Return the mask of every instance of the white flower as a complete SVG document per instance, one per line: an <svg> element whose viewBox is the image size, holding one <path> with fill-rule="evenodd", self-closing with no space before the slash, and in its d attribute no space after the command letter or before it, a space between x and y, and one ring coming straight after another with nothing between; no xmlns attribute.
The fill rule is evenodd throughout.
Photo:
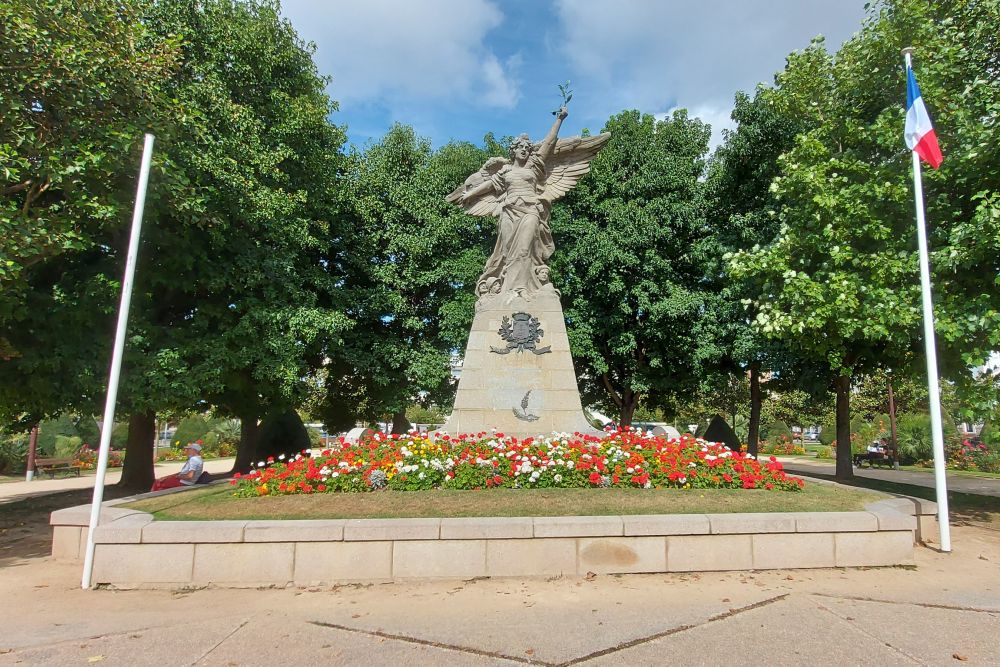
<svg viewBox="0 0 1000 667"><path fill-rule="evenodd" d="M689 462L688 467L695 468L693 467L697 467L696 463L692 461L693 462Z"/></svg>
<svg viewBox="0 0 1000 667"><path fill-rule="evenodd" d="M679 483L684 484L687 482L687 478L685 477L681 477L678 479Z"/></svg>
<svg viewBox="0 0 1000 667"><path fill-rule="evenodd" d="M634 473L635 471L633 467L628 467L627 469L626 467L626 472L630 474Z"/></svg>
<svg viewBox="0 0 1000 667"><path fill-rule="evenodd" d="M262 460L257 463L257 467L260 468L265 466L265 464Z"/></svg>
<svg viewBox="0 0 1000 667"><path fill-rule="evenodd" d="M285 458L285 454L281 454L277 457L279 461L283 461L286 457Z"/></svg>
<svg viewBox="0 0 1000 667"><path fill-rule="evenodd" d="M555 474L553 479L556 483L560 483L562 480L562 475L560 474Z"/></svg>
<svg viewBox="0 0 1000 667"><path fill-rule="evenodd" d="M575 466L574 461L571 460L566 462L566 466L567 468L572 470Z"/></svg>
<svg viewBox="0 0 1000 667"><path fill-rule="evenodd" d="M425 479L426 476L424 472L420 472L418 476L418 479L422 480Z"/></svg>

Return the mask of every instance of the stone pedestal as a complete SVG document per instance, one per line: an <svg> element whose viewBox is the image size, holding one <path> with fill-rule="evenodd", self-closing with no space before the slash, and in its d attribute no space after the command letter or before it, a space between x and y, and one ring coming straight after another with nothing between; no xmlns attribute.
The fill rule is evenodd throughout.
<svg viewBox="0 0 1000 667"><path fill-rule="evenodd" d="M589 425L583 413L559 296L550 287L527 298L511 293L483 296L478 302L461 373L453 412L440 431L453 435L497 429L505 434L520 438L550 434L556 432L602 434Z"/></svg>

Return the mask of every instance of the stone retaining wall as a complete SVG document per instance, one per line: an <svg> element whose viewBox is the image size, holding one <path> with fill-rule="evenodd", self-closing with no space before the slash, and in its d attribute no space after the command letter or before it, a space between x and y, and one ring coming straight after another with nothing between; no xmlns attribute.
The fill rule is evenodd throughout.
<svg viewBox="0 0 1000 667"><path fill-rule="evenodd" d="M259 521L154 521L151 514L114 506L130 499L106 502L95 537L94 583L124 588L216 585L230 587L309 585L422 578L468 578L482 576L546 576L609 573L674 572L898 565L912 562L914 542L929 525L920 520L934 512L933 503L902 498L871 503L864 512L482 518ZM89 505L53 512L53 557L82 560L86 542Z"/></svg>

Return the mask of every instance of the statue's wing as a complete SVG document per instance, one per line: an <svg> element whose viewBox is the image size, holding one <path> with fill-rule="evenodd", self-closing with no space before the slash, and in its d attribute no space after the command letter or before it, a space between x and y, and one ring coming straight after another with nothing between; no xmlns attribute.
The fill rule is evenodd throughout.
<svg viewBox="0 0 1000 667"><path fill-rule="evenodd" d="M548 175L541 198L550 202L559 199L571 189L583 175L589 172L589 163L610 138L610 133L603 133L592 137L575 137L558 140L551 158L547 160Z"/></svg>
<svg viewBox="0 0 1000 667"><path fill-rule="evenodd" d="M500 205L497 193L491 189L484 193L463 199L463 195L474 191L486 181L491 180L493 176L509 163L507 159L495 157L487 160L482 169L468 177L464 183L458 187L446 197L447 201L463 208L466 213L477 216L495 216L499 214Z"/></svg>

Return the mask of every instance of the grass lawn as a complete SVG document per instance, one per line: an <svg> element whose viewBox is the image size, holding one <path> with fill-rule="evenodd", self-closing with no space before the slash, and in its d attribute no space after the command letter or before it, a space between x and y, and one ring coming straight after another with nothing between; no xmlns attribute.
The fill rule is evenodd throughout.
<svg viewBox="0 0 1000 667"><path fill-rule="evenodd" d="M496 489L485 491L440 490L415 492L393 491L237 498L232 495L232 487L224 485L136 501L126 506L153 513L158 520L284 519L395 518L441 517L660 514L811 511L855 511L884 496L867 491L846 490L822 484L809 484L800 492L725 489L699 490L657 489Z"/></svg>

